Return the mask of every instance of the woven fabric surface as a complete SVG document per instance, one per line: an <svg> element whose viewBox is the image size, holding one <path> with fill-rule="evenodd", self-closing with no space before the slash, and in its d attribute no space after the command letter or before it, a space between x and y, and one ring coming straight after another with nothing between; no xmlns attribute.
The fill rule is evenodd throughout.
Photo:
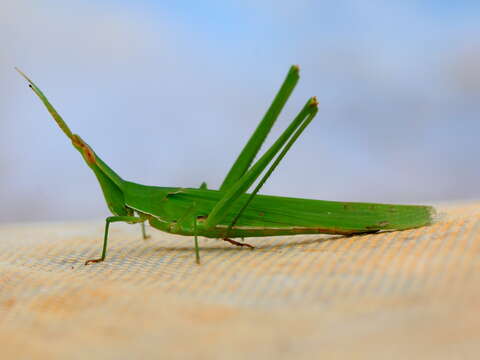
<svg viewBox="0 0 480 360"><path fill-rule="evenodd" d="M70 359L193 358L197 359L292 358L404 359L409 358L456 359L475 359L480 353L480 203L439 206L440 220L431 226L412 230L349 237L333 236L297 236L248 239L257 249L237 248L218 240L200 239L202 265L195 265L192 238L175 236L148 229L150 240L142 240L139 225L112 224L108 255L104 263L83 266L84 261L100 254L104 222L0 225L0 352L2 359Z"/></svg>

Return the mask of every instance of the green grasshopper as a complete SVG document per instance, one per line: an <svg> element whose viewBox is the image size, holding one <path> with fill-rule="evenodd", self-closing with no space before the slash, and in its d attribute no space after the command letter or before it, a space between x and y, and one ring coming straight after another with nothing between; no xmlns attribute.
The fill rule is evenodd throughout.
<svg viewBox="0 0 480 360"><path fill-rule="evenodd" d="M226 176L219 190L208 189L205 182L198 188L161 187L142 185L124 180L104 162L80 136L73 133L42 92L24 73L17 69L46 107L58 125L79 152L98 180L109 209L113 215L106 218L102 253L100 258L85 261L85 265L104 261L106 257L109 227L112 222L141 223L143 237L146 238L144 223L148 222L152 227L168 233L193 236L197 263L200 263L198 236L221 239L237 246L254 247L246 243L233 240L233 238L258 237L281 235L316 234L334 234L347 235L373 233L383 230L401 230L431 225L435 211L429 206L384 204L353 202L340 202L261 195L258 192L294 143L317 114L318 104L315 97L310 98L288 127L258 160L254 160L269 132L299 80L299 66L292 66L268 110ZM268 166L270 166L251 193L246 193Z"/></svg>

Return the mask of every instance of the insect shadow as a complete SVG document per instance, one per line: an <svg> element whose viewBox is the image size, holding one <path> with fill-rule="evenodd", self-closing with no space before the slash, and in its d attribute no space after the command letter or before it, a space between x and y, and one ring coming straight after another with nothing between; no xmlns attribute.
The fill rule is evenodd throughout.
<svg viewBox="0 0 480 360"><path fill-rule="evenodd" d="M233 252L233 253L241 251L252 252L266 250L271 250L301 247L308 245L320 244L327 243L331 241L340 241L344 238L348 238L352 236L338 235L322 235L301 239L293 239L289 236L285 236L285 239L289 238L291 240L276 242L272 244L256 244L254 249L247 248L233 247L220 243L216 244L208 243L201 248L206 252ZM159 246L152 246L152 250L156 252L192 252L192 246ZM358 237L362 237L365 235L358 235Z"/></svg>

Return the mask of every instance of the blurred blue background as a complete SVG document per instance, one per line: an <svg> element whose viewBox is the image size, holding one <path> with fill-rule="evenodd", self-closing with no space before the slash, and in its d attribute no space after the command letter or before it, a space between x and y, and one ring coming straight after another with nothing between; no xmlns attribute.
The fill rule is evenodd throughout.
<svg viewBox="0 0 480 360"><path fill-rule="evenodd" d="M7 0L0 3L0 222L99 218L108 213L94 176L14 69L17 65L35 80L73 129L85 139L100 156L126 179L152 185L195 187L205 180L212 189L218 186L271 101L291 64L301 65L301 81L271 135L269 145L312 94L320 100L320 113L265 186L262 193L333 200L423 203L480 198L479 140L480 86L480 2L476 1L277 1L171 1Z"/></svg>

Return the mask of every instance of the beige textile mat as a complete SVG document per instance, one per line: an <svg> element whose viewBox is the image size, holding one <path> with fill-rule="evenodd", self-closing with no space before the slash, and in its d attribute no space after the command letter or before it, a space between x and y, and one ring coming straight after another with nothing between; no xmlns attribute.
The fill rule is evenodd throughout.
<svg viewBox="0 0 480 360"><path fill-rule="evenodd" d="M147 228L152 237L143 241L139 225L112 224L107 260L103 263L84 266L84 260L100 256L104 224L102 220L84 223L56 223L10 224L0 226L0 359L188 359L331 359L478 359L480 353L480 201L436 207L443 216L433 226L410 230L350 237L332 236L294 236L248 239L257 249L237 248L218 240L200 239L202 265L196 266L192 238L169 235Z"/></svg>

